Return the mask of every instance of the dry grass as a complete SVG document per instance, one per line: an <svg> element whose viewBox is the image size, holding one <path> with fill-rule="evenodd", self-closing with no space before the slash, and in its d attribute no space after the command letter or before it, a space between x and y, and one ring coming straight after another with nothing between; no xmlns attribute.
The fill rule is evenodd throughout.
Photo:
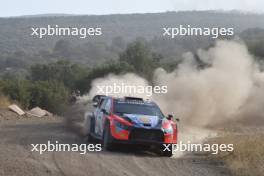
<svg viewBox="0 0 264 176"><path fill-rule="evenodd" d="M231 173L235 176L263 176L264 174L264 134L256 133L255 135L254 133L248 134L241 133L241 134L230 133L221 137L217 138L210 142L213 142L221 144L234 144L234 151L228 154L226 154L218 155L216 159L224 161L224 162L231 171Z"/></svg>
<svg viewBox="0 0 264 176"><path fill-rule="evenodd" d="M6 108L11 104L10 100L6 97L2 95L0 95L0 108Z"/></svg>

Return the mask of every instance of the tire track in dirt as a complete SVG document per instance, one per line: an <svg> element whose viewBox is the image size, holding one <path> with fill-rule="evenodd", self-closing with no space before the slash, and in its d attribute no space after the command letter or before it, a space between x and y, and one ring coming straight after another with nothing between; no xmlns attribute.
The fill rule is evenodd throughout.
<svg viewBox="0 0 264 176"><path fill-rule="evenodd" d="M69 130L61 118L48 119L42 118L29 118L27 119L18 119L5 121L1 121L0 126L0 174L7 176L11 175L32 176L38 175L41 176L55 176L59 175L66 176L74 175L79 176L121 176L125 175L130 176L135 176L139 175L144 176L158 176L162 175L166 176L175 175L187 176L191 175L198 176L222 176L229 175L221 172L226 169L220 169L207 163L196 163L192 161L192 158L171 158L161 157L145 152L140 152L131 150L127 151L125 150L110 152L89 152L84 155L82 155L77 152L46 152L41 155L37 152L31 152L31 148L30 144L40 144L45 143L49 140L54 143L54 141L65 144L71 144L75 143L79 144L84 143L78 132L81 129L73 130Z"/></svg>

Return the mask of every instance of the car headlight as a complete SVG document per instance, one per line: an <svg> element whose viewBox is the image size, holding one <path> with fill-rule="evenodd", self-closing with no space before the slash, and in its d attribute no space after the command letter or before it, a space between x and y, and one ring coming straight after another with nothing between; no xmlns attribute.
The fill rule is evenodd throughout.
<svg viewBox="0 0 264 176"><path fill-rule="evenodd" d="M171 125L167 128L163 128L164 133L168 134L172 134L173 133L173 129Z"/></svg>

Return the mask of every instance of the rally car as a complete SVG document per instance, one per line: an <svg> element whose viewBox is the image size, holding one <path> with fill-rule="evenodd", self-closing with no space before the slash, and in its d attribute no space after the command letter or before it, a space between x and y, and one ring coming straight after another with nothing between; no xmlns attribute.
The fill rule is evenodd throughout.
<svg viewBox="0 0 264 176"><path fill-rule="evenodd" d="M132 97L117 98L108 96L98 95L93 98L93 101L95 109L92 114L88 117L89 121L89 131L88 135L90 140L97 139L103 143L103 147L107 150L111 149L119 143L131 144L135 144L147 146L152 146L156 147L160 149L160 153L165 156L172 156L172 150L167 150L165 152L163 148L164 144L173 144L177 143L177 124L173 120L172 115L164 116L157 104L151 101L140 98Z"/></svg>

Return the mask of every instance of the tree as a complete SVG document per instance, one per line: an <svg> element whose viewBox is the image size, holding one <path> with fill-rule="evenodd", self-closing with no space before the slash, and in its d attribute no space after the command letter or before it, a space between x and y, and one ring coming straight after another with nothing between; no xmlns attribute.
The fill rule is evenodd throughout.
<svg viewBox="0 0 264 176"><path fill-rule="evenodd" d="M104 65L97 67L96 67L89 72L89 74L78 82L78 88L82 93L86 93L90 90L92 81L97 78L106 76L107 75L111 73L116 74L123 74L129 72L135 72L134 67L125 62L116 62L112 61L112 62L105 63Z"/></svg>
<svg viewBox="0 0 264 176"><path fill-rule="evenodd" d="M125 62L126 62L134 67L136 72L137 73L141 76L142 76L150 80L152 79L152 76L155 65L155 60L157 59L156 55L154 60L153 54L147 46L146 43L139 40L136 40L136 41L128 45L127 49L122 53L120 55L120 61Z"/></svg>
<svg viewBox="0 0 264 176"><path fill-rule="evenodd" d="M71 90L71 91L76 90L76 84L77 82L88 74L88 68L84 67L81 66L77 64L73 64L68 61L56 61L58 62L47 64L38 64L31 67L31 79L34 81L55 81L62 82L65 86Z"/></svg>
<svg viewBox="0 0 264 176"><path fill-rule="evenodd" d="M60 39L62 40L57 41L53 50L53 52L56 56L60 56L61 57L66 58L70 57L72 53L73 47L70 42L70 41L64 39Z"/></svg>
<svg viewBox="0 0 264 176"><path fill-rule="evenodd" d="M111 46L114 51L120 52L124 50L126 45L126 43L124 39L120 36L113 38L112 41Z"/></svg>

